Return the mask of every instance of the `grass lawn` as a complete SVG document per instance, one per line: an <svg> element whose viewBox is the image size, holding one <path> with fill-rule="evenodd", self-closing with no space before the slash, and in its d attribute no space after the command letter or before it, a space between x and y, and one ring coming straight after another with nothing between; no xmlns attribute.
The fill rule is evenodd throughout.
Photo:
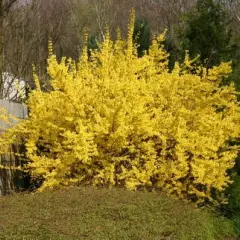
<svg viewBox="0 0 240 240"><path fill-rule="evenodd" d="M90 240L152 240L170 240L174 239L187 240L208 240L235 239L234 236L232 223L206 210L200 210L195 208L190 204L168 198L168 197L156 193L132 192L121 189L98 189L97 188L71 188L63 190L31 194L19 194L0 198L0 239L18 240L22 239L27 240L46 240L50 239L57 240L79 240L83 239Z"/></svg>

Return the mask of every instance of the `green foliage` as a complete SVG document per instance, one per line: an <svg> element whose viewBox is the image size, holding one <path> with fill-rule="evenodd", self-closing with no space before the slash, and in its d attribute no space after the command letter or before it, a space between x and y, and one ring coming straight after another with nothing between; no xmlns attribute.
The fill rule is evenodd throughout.
<svg viewBox="0 0 240 240"><path fill-rule="evenodd" d="M237 235L240 236L240 157L238 157L236 161L236 163L235 167L232 171L233 179L233 183L228 189L226 192L226 193L228 196L228 204L223 206L221 206L221 210L223 214L224 214L233 221Z"/></svg>
<svg viewBox="0 0 240 240"><path fill-rule="evenodd" d="M89 57L91 55L91 51L98 50L99 50L99 45L97 39L97 37L93 35L94 36L89 37L87 44L88 52Z"/></svg>
<svg viewBox="0 0 240 240"><path fill-rule="evenodd" d="M236 215L234 214L239 213L240 215L240 176L238 175L234 177L234 181L230 188L229 189L229 203L227 207L228 211L228 214L232 215Z"/></svg>
<svg viewBox="0 0 240 240"><path fill-rule="evenodd" d="M138 56L143 56L145 51L148 51L149 48L151 43L150 34L150 27L148 21L144 19L137 19L135 22L135 26L133 36L134 41L137 45Z"/></svg>
<svg viewBox="0 0 240 240"><path fill-rule="evenodd" d="M225 80L226 83L233 82L234 82L236 87L239 92L240 90L240 36L235 36L232 40L232 57L232 65L233 71L231 75ZM240 96L239 94L239 98L240 100Z"/></svg>
<svg viewBox="0 0 240 240"><path fill-rule="evenodd" d="M105 190L107 189L83 188L71 188L60 191L48 191L36 194L16 195L12 197L5 197L0 199L1 212L0 219L0 239L9 240L44 240L48 239L57 240L112 240L116 239L151 240L217 240L223 240L235 236L232 223L224 218L216 215L209 211L195 208L192 204L186 203L168 198L164 195L155 193L133 192L117 189Z"/></svg>
<svg viewBox="0 0 240 240"><path fill-rule="evenodd" d="M186 15L185 23L185 27L183 31L181 36L182 40L182 48L183 52L188 49L191 57L195 57L199 54L201 62L205 67L209 68L220 63L222 61L230 61L232 54L232 47L230 42L231 36L230 30L226 13L222 5L212 0L198 0L197 3L196 8L191 12Z"/></svg>
<svg viewBox="0 0 240 240"><path fill-rule="evenodd" d="M235 231L238 237L239 236L240 238L240 213L238 212L237 214L232 217L232 221L233 221L235 227Z"/></svg>

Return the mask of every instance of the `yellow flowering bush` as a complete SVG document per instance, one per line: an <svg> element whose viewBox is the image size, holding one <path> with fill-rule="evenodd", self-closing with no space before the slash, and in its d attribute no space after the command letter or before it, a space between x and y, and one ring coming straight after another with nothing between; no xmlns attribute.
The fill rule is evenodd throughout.
<svg viewBox="0 0 240 240"><path fill-rule="evenodd" d="M11 171L22 170L21 166L19 166L19 161L15 161L15 157L20 156L19 152L20 146L14 145L16 146L11 146L10 142L11 143L13 143L12 138L11 140L11 136L12 135L7 134L7 139L6 136L4 138L0 139L0 170L7 170ZM10 128L13 127L16 123L20 121L20 119L8 113L8 112L5 108L1 107L0 108L0 138L6 129L6 128ZM11 174L7 174L9 175L7 177L5 171L5 176L3 176L3 179L6 179L6 177L12 178ZM10 181L7 183L11 182L11 179L7 179ZM2 192L6 191L2 188ZM13 138L15 134L12 134ZM5 189L8 186L4 186Z"/></svg>
<svg viewBox="0 0 240 240"><path fill-rule="evenodd" d="M161 190L181 198L201 201L223 201L221 194L231 181L226 172L233 167L237 151L229 146L229 142L235 138L239 137L240 129L240 108L236 96L234 86L221 86L221 81L231 70L231 63L224 63L207 71L203 68L192 67L192 63L187 56L184 65L177 64L171 73L168 68L168 55L163 46L164 34L154 38L148 52L141 58L137 58L137 49L132 40L134 20L133 15L129 25L128 40L122 40L119 32L116 42L111 41L108 33L100 47L100 51L92 51L89 58L86 45L78 63L70 59L63 58L60 63L52 52L52 47L50 43L50 55L48 61L48 73L51 79L51 89L48 93L41 91L38 79L34 76L37 87L30 95L28 102L29 112L29 118L7 132L5 136L11 136L11 140L15 141L19 138L24 138L27 154L29 161L26 167L34 177L41 178L44 182L39 190L73 184L91 184L99 186L124 186L129 189L136 189Z"/></svg>

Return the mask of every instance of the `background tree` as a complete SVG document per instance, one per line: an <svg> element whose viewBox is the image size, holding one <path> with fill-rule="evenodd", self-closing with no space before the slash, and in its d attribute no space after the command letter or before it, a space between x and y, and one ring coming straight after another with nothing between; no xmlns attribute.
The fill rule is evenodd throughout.
<svg viewBox="0 0 240 240"><path fill-rule="evenodd" d="M2 68L17 77L22 77L32 85L32 64L36 65L38 75L41 76L41 84L47 86L48 84L48 77L46 71L46 59L48 55L48 39L52 39L54 48L59 60L63 56L71 57L75 60L78 59L82 45L84 27L88 28L89 36L94 36L89 41L89 45L96 45L95 41L101 42L104 39L105 29L107 25L114 40L116 37L116 29L119 27L124 38L127 34L125 27L127 24L130 10L134 8L136 12L136 28L141 28L134 33L140 32L137 42L141 42L141 49L139 48L140 56L143 50L147 48L149 37L160 33L167 29L165 45L166 50L171 53L169 65L173 66L175 61L183 59L184 49L190 49L191 57L201 53L202 62L207 59L205 63L209 66L215 64L221 60L228 60L232 58L233 62L235 77L239 74L239 65L240 53L239 38L240 34L238 10L240 7L239 1L235 0L220 0L216 1L206 0L183 0L179 1L173 0L134 0L130 1L126 0L109 0L105 1L101 0L47 0L17 0L18 4L12 4L10 10L5 14L4 21L4 34L6 40L4 46L4 64L2 61ZM193 10L196 5L198 10Z"/></svg>
<svg viewBox="0 0 240 240"><path fill-rule="evenodd" d="M200 54L201 63L206 67L210 68L215 65L217 65L222 61L227 61L231 60L232 55L231 34L229 22L227 18L227 14L222 4L212 0L198 0L195 9L190 12L186 14L186 18L182 35L181 47L183 54L185 50L189 50L190 56L193 58Z"/></svg>
<svg viewBox="0 0 240 240"><path fill-rule="evenodd" d="M135 26L133 35L134 41L137 45L138 56L143 56L144 52L147 51L148 51L151 41L150 31L150 27L148 21L144 19L137 19L135 22Z"/></svg>
<svg viewBox="0 0 240 240"><path fill-rule="evenodd" d="M11 9L15 2L16 4L17 0L0 0L0 98L4 97L3 96L3 84L4 86L3 79L3 72L4 66L3 68L4 62L3 64L4 58L4 28L5 22L4 20L6 16Z"/></svg>

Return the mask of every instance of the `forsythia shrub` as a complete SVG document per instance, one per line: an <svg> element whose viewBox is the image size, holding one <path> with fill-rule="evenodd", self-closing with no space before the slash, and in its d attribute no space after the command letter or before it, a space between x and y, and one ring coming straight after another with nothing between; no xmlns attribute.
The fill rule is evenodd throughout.
<svg viewBox="0 0 240 240"><path fill-rule="evenodd" d="M7 110L4 108L0 107L0 137L1 135L5 129L3 126L4 125L8 127L12 127L20 120L14 116L9 114ZM13 155L12 147L9 143L13 142L11 138L6 139L4 138L0 140L1 146L0 145L0 150L2 149L6 150L2 152L2 154L8 155L7 154ZM11 170L22 170L21 167L17 166L13 166L12 163L7 162L5 158L6 156L4 157L0 157L0 169ZM17 152L16 155L18 155ZM3 159L5 160L3 161L2 161ZM16 145L15 148L16 150ZM10 137L9 135L8 137ZM1 153L1 150L0 152ZM10 158L11 160L11 157Z"/></svg>
<svg viewBox="0 0 240 240"><path fill-rule="evenodd" d="M148 53L141 58L137 58L137 49L132 40L134 20L133 15L129 25L128 39L123 41L119 32L116 42L111 41L108 33L98 52L93 50L89 58L86 45L78 63L65 58L58 62L50 44L50 56L48 60L48 73L51 78L52 91L46 92L41 91L38 79L34 76L38 88L31 93L28 102L29 112L29 118L10 130L3 136L2 141L7 137L13 141L24 138L29 161L26 167L34 177L41 178L44 182L39 190L73 184L91 184L99 186L124 186L129 189L158 189L182 198L203 201L223 201L222 193L231 181L226 172L232 168L238 151L228 145L232 139L239 137L240 129L240 108L236 96L234 86L221 86L221 80L231 72L230 63L224 63L207 71L203 68L192 67L193 63L186 57L184 65L177 64L171 73L168 68L168 55L163 46L164 34L154 38Z"/></svg>

